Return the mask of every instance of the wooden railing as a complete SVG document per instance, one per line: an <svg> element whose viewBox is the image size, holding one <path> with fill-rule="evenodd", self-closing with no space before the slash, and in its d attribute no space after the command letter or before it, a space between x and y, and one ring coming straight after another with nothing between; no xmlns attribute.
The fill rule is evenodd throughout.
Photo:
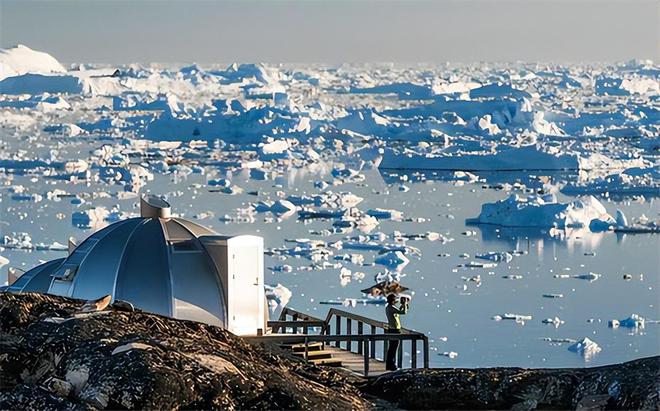
<svg viewBox="0 0 660 411"><path fill-rule="evenodd" d="M372 359L376 358L376 341L382 341L382 351L384 359L390 341L398 340L400 342L397 353L397 364L398 368L404 368L403 360L404 342L410 341L410 368L418 368L417 359L417 349L418 341L422 342L423 367L428 369L429 359L429 352L428 337L422 333L404 328L400 328L400 333L388 333L388 324L383 322L342 310L334 309L329 310L325 321L326 323L325 334L337 336L342 335L353 335L362 336L366 335L369 342L368 349L359 344L354 351L353 346L353 341L349 339L345 340L344 348L341 340L336 341L336 346L351 352L368 355ZM345 323L345 334L342 334L342 323ZM334 322L334 331L332 327Z"/></svg>
<svg viewBox="0 0 660 411"><path fill-rule="evenodd" d="M279 320L275 321L268 321L268 326L272 329L272 333L278 333L287 334L287 330L290 329L292 334L298 334L298 330L301 329L302 334L309 334L310 328L317 329L321 332L325 329L325 320L320 319L287 307L284 307L280 315Z"/></svg>
<svg viewBox="0 0 660 411"><path fill-rule="evenodd" d="M403 360L404 342L410 341L410 368L418 368L418 357L417 353L418 341L422 343L422 360L424 369L429 367L429 350L428 337L422 333L412 330L402 328L399 333L387 333L388 327L387 323L375 320L346 311L335 309L330 309L325 320L285 307L282 311L278 321L269 321L268 325L272 328L272 334L259 337L260 340L270 340L280 343L291 343L303 341L306 348L308 343L317 342L333 345L338 348L364 356L364 375L368 376L370 359L377 359L377 349L382 348L382 360L385 356L391 341L400 341L396 359L399 368L404 368Z"/></svg>

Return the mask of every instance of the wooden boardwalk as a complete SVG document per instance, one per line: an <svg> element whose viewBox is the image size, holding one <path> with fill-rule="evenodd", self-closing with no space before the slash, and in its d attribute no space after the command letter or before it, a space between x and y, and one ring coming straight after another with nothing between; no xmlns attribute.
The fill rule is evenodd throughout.
<svg viewBox="0 0 660 411"><path fill-rule="evenodd" d="M343 349L326 345L323 351L328 351L332 353L332 358L341 361L342 365L341 367L359 376L364 376L364 355L353 353ZM385 368L385 362L378 359L369 359L369 372L368 377L376 377L388 372Z"/></svg>

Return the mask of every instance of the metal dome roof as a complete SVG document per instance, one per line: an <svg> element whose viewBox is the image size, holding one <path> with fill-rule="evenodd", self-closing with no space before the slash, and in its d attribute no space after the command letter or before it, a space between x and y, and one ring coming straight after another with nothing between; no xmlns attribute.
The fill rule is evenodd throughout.
<svg viewBox="0 0 660 411"><path fill-rule="evenodd" d="M147 199L141 202L141 217L120 221L95 232L75 248L66 259L53 260L28 271L9 287L9 291L20 292L37 291L83 299L95 299L110 293L114 299L128 301L143 310L176 318L193 320L221 326L226 325L227 317L226 293L217 263L209 253L200 237L223 239L210 229L180 218L170 218L169 205L162 200Z"/></svg>

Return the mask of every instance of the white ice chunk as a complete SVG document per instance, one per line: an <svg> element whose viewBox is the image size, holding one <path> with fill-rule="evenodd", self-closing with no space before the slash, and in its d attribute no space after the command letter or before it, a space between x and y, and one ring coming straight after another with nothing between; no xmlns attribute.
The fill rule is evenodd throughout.
<svg viewBox="0 0 660 411"><path fill-rule="evenodd" d="M567 348L569 349L567 350L580 354L588 361L595 355L601 351L601 347L598 344L586 337Z"/></svg>

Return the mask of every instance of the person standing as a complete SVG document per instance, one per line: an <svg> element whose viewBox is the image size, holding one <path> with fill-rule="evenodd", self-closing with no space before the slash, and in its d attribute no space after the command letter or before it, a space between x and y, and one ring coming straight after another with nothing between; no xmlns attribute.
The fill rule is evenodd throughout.
<svg viewBox="0 0 660 411"><path fill-rule="evenodd" d="M389 294L387 297L386 314L388 322L388 326L387 333L400 334L401 330L401 326L400 315L405 315L408 311L408 300L405 296L400 298L400 306L398 309L395 305L396 301L396 294ZM391 340L390 339L386 357L386 369L389 371L393 371L397 370L395 359L400 341L398 340Z"/></svg>

